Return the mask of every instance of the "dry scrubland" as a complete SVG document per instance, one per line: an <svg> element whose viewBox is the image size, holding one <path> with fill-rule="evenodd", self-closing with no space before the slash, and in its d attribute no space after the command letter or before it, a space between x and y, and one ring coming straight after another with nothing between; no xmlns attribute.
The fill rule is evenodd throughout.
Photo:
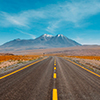
<svg viewBox="0 0 100 100"><path fill-rule="evenodd" d="M100 56L100 46L77 46L75 47L60 48L56 48L46 49L41 49L29 50L17 52L15 52L20 54L22 53L31 54L29 55L33 54L32 55L36 53L37 54L44 54L42 53L49 54L60 54L72 56Z"/></svg>
<svg viewBox="0 0 100 100"><path fill-rule="evenodd" d="M83 66L88 68L93 71L94 71L100 74L100 56L61 56L67 58Z"/></svg>
<svg viewBox="0 0 100 100"><path fill-rule="evenodd" d="M17 60L18 61L24 61L36 59L40 57L39 55L1 55L0 58L0 62L11 60L10 61L12 60L15 61Z"/></svg>
<svg viewBox="0 0 100 100"><path fill-rule="evenodd" d="M34 59L37 59L43 56L44 53L44 56L54 56L67 57L67 58L72 60L92 70L100 73L100 46L77 46L79 47L74 47L62 48L58 48L44 49L40 49L28 50L20 51L16 51L10 52L14 54L12 54L8 55L10 54L8 52L6 55L1 53L2 55L0 57L0 68L4 68L4 67L6 68L8 66L15 65L19 63L22 63L26 61L26 62ZM17 55L12 55L15 54Z"/></svg>
<svg viewBox="0 0 100 100"><path fill-rule="evenodd" d="M6 71L10 69L12 69L19 66L27 63L34 60L38 59L42 57L41 55L0 55L0 72Z"/></svg>

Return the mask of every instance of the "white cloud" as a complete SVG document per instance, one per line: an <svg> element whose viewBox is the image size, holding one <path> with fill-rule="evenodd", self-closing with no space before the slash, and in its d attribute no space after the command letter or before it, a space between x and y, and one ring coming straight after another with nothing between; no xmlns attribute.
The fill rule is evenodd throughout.
<svg viewBox="0 0 100 100"><path fill-rule="evenodd" d="M16 30L23 34L29 35L31 38L35 39L37 37L35 35L28 33L24 32L20 30Z"/></svg>
<svg viewBox="0 0 100 100"><path fill-rule="evenodd" d="M1 25L5 27L14 26L12 25L22 26L26 26L27 24L25 19L22 18L24 17L19 18L17 14L17 16L13 15L11 15L5 12L1 12L2 16L1 18L4 20L0 20L0 21L2 24Z"/></svg>
<svg viewBox="0 0 100 100"><path fill-rule="evenodd" d="M56 23L56 25L56 27L53 27L55 24L53 25L52 26L53 20L50 25L50 22L49 24L49 28L48 26L46 30L48 31L52 30L51 31L53 30L54 33L55 29L59 28L59 23L57 23L58 22L61 20L66 23L66 25L68 24L69 27L69 24L74 25L71 27L81 27L86 26L90 24L89 22L85 22L85 24L83 20L90 17L90 16L98 14L100 11L100 1L96 0L84 1L86 0L82 1L84 0L77 2L71 1L73 2L64 2L63 4L53 5L48 7L46 11L46 16L48 16L48 18L58 19L58 21L54 23ZM67 28L67 26L65 27Z"/></svg>
<svg viewBox="0 0 100 100"><path fill-rule="evenodd" d="M59 26L59 22L60 24L61 20L57 20L59 21L55 21L49 22L49 26L46 28L46 32L47 31L54 34L55 32L55 28L56 30Z"/></svg>
<svg viewBox="0 0 100 100"><path fill-rule="evenodd" d="M15 25L16 26L21 26L28 27L28 26L34 18L34 21L39 19L40 18L44 18L45 16L43 13L43 11L27 10L29 11L25 11L17 14L9 14L5 12L0 12L1 13L0 16L0 20L1 26L7 27Z"/></svg>
<svg viewBox="0 0 100 100"><path fill-rule="evenodd" d="M36 10L29 10L25 11L15 14L9 14L5 12L1 12L0 17L0 24L1 22L0 26L7 27L13 26L24 27L35 26L34 22L38 22L43 19L45 20L45 21L48 25L45 30L50 32L54 33L57 28L59 28L59 25L61 21L62 21L69 24L69 23L73 23L74 25L74 27L78 27L82 26L81 20L82 21L84 19L96 14L100 12L100 1L98 0L81 0L78 2L73 1L71 2L66 2L58 4L50 5L47 6ZM84 22L83 24L85 25Z"/></svg>

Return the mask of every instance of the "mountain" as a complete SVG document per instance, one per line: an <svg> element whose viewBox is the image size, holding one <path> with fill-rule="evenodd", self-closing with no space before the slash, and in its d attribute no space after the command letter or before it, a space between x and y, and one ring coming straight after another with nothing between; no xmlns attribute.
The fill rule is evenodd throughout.
<svg viewBox="0 0 100 100"><path fill-rule="evenodd" d="M11 50L15 49L19 50L23 50L38 49L51 48L66 47L80 46L82 44L80 44L75 41L68 38L61 34L59 34L55 36L50 35L46 34L43 35L35 39L31 39L27 40L24 39L22 40L18 38L19 39L15 39L6 43L4 43L4 44L0 46L0 48L1 48L8 50L6 49L11 48Z"/></svg>
<svg viewBox="0 0 100 100"><path fill-rule="evenodd" d="M53 46L54 47L69 47L76 46L80 46L82 44L77 43L77 42L70 39L61 34L59 34L57 35L52 38L47 42L48 44Z"/></svg>

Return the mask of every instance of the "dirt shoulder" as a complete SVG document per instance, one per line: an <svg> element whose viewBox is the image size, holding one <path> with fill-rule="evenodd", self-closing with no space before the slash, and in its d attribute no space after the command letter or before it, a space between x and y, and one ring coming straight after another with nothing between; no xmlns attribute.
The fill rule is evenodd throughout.
<svg viewBox="0 0 100 100"><path fill-rule="evenodd" d="M89 69L99 74L100 74L100 61L98 60L96 60L92 59L94 60L86 59L79 58L69 57L64 57L71 60Z"/></svg>

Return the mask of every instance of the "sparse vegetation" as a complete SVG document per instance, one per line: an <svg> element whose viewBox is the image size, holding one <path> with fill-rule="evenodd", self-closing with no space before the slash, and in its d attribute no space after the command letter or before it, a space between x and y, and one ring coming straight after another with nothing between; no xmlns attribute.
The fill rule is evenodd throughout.
<svg viewBox="0 0 100 100"><path fill-rule="evenodd" d="M100 56L66 56L69 57L74 58L87 59L94 60L98 60L99 61L100 60Z"/></svg>
<svg viewBox="0 0 100 100"><path fill-rule="evenodd" d="M43 56L39 55L0 55L0 72L4 71L4 72L8 70L10 70L22 65L27 63L33 60L39 59Z"/></svg>
<svg viewBox="0 0 100 100"><path fill-rule="evenodd" d="M100 56L66 56L67 58L85 67L100 74Z"/></svg>
<svg viewBox="0 0 100 100"><path fill-rule="evenodd" d="M12 62L10 61L27 61L37 59L41 56L37 55L1 55L0 58L0 62L8 61Z"/></svg>

